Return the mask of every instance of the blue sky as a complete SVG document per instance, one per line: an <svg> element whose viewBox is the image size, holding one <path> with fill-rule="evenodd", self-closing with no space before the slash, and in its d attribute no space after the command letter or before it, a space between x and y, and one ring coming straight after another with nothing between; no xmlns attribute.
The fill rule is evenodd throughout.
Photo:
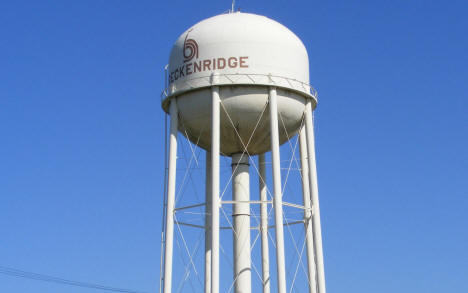
<svg viewBox="0 0 468 293"><path fill-rule="evenodd" d="M198 21L229 10L230 1L10 1L0 4L0 265L70 279L156 293L158 288L164 149L164 116L158 99L163 86L163 71L172 44L183 31ZM236 1L242 11L266 15L286 25L302 39L309 52L311 82L319 92L319 103L316 113L316 137L327 285L329 292L428 292L467 292L468 260L468 116L468 40L466 36L468 4L463 1ZM100 292L93 290L0 275L0 292Z"/></svg>

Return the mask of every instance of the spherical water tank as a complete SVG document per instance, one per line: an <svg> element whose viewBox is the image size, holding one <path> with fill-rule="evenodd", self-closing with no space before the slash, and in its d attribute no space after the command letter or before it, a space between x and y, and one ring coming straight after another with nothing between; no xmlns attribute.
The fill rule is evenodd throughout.
<svg viewBox="0 0 468 293"><path fill-rule="evenodd" d="M307 98L312 100L313 108L316 104L316 94L309 84L309 67L307 51L299 38L282 24L263 16L238 12L215 16L198 23L183 33L176 41L171 51L167 74L167 87L162 104L163 108L167 113L170 100L176 98L179 114L179 129L182 134L202 148L209 150L211 143L211 86L219 86L221 109L221 153L229 156L236 153L243 153L245 145L250 156L270 151L270 131L268 106L269 88L273 86L277 89L279 135L280 145L296 134L300 127Z"/></svg>

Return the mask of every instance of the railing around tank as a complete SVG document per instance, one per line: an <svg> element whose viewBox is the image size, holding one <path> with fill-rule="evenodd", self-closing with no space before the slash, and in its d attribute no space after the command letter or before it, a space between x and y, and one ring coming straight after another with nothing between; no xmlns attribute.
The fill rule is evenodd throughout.
<svg viewBox="0 0 468 293"><path fill-rule="evenodd" d="M192 89L212 86L213 84L220 85L262 85L277 86L287 88L308 94L317 100L318 94L316 90L309 84L298 80L285 77L265 74L250 74L242 73L244 74L236 73L231 74L219 73L217 74L216 82L213 82L212 76L206 76L198 77L169 84L167 76L167 64L165 67L165 87L161 95L161 102L163 101L168 97L175 93L181 93Z"/></svg>

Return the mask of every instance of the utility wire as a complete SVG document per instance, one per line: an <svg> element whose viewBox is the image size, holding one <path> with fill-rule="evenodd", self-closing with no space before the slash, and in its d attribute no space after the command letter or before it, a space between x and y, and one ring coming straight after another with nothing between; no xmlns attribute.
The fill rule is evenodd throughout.
<svg viewBox="0 0 468 293"><path fill-rule="evenodd" d="M93 289L110 291L114 292L131 293L148 293L143 291L137 291L128 289L124 289L112 287L96 284L77 281L69 280L53 276L24 271L8 267L0 266L0 274L16 277L36 280L73 286Z"/></svg>

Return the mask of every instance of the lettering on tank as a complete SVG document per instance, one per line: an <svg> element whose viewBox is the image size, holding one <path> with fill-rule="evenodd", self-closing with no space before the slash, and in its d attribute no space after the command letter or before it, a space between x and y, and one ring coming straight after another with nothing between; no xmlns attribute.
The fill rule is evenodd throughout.
<svg viewBox="0 0 468 293"><path fill-rule="evenodd" d="M220 70L229 68L233 69L238 68L248 68L248 56L240 56L222 57L207 59L197 60L199 55L199 50L198 43L194 39L188 38L190 30L185 37L182 53L184 62L185 63L169 73L169 82L172 83L181 78L189 76L195 73L209 71Z"/></svg>

